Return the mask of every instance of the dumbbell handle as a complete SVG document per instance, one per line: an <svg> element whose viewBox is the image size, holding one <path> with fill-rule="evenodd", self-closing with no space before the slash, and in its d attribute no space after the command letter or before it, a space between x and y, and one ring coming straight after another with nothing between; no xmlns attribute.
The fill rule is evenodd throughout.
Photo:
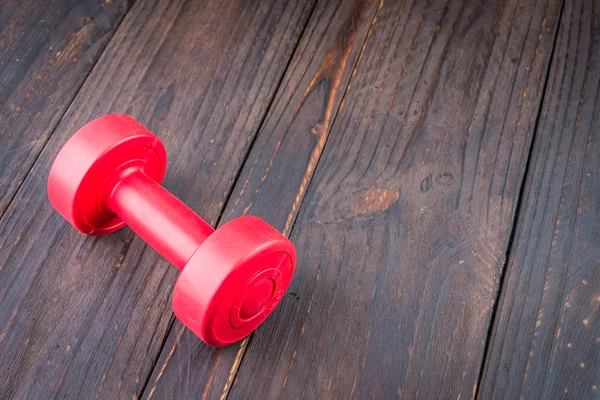
<svg viewBox="0 0 600 400"><path fill-rule="evenodd" d="M214 232L213 228L180 200L155 181L138 169L131 169L118 175L110 184L106 207L115 213L136 233L178 269L182 270L188 261L204 240Z"/></svg>

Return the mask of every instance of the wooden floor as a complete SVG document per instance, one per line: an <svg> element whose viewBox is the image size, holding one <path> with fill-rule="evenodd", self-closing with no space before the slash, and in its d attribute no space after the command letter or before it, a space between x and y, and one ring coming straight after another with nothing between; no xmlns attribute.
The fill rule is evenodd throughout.
<svg viewBox="0 0 600 400"><path fill-rule="evenodd" d="M600 399L600 8L600 0L354 0L261 1L197 0L2 0L0 12L0 398L291 399L469 399ZM50 164L65 141L83 124L106 113L129 113L162 138L170 157L165 186L216 227L242 214L259 215L290 237L298 249L298 266L288 294L273 314L249 339L219 350L208 347L176 320L171 308L171 293L178 272L127 228L106 237L84 237L52 210L45 192Z"/></svg>

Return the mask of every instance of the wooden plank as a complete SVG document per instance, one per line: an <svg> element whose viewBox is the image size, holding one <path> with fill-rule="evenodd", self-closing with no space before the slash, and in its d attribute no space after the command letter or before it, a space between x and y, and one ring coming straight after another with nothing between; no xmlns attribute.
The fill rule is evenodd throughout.
<svg viewBox="0 0 600 400"><path fill-rule="evenodd" d="M0 393L7 397L131 398L139 395L156 360L172 319L170 292L178 272L127 229L101 238L85 237L74 230L52 209L46 199L46 178L51 162L61 146L77 128L97 116L112 112L128 113L159 135L164 142L171 159L165 182L166 187L214 224L230 192L236 175L272 99L311 10L311 4L303 2L292 4L282 0L262 1L259 5L244 1L213 1L155 0L135 4L57 128L0 223L0 360Z"/></svg>
<svg viewBox="0 0 600 400"><path fill-rule="evenodd" d="M504 280L480 391L480 398L592 399L600 397L600 277L598 273L600 266L600 51L600 3L577 0L566 2L534 146L513 244Z"/></svg>
<svg viewBox="0 0 600 400"><path fill-rule="evenodd" d="M357 0L353 2L323 0L316 5L296 52L240 176L220 224L244 214L259 215L285 233L289 233L325 143L378 5L375 1ZM176 320L143 397L156 399L171 398L225 398L248 341L223 349L210 349ZM296 301L294 294L288 294L283 303ZM270 335L269 331L259 330L258 336ZM275 331L283 327L270 327Z"/></svg>
<svg viewBox="0 0 600 400"><path fill-rule="evenodd" d="M87 0L75 2L65 0L41 1L29 0L3 0L0 5L0 216L4 212L50 136L109 41L133 0L118 0L106 2L102 0Z"/></svg>
<svg viewBox="0 0 600 400"><path fill-rule="evenodd" d="M417 0L382 3L327 143L291 235L299 254L298 268L290 290L295 301L285 301L250 342L229 394L234 399L259 398L469 398L474 396L489 325L523 176L553 41L560 1L505 2L470 0L455 2Z"/></svg>

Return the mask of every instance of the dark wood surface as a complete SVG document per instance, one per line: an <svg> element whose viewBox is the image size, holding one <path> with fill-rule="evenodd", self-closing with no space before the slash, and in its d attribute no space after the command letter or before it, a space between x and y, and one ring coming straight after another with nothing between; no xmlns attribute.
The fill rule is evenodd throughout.
<svg viewBox="0 0 600 400"><path fill-rule="evenodd" d="M577 1L566 2L539 124L509 262L481 386L481 399L556 399L561 398L584 399L600 398L600 216L600 2Z"/></svg>
<svg viewBox="0 0 600 400"><path fill-rule="evenodd" d="M149 0L132 3L125 0L39 3L7 1L0 8L0 398L200 398L204 399L291 398L598 398L600 355L598 254L600 94L599 2L536 0L283 1ZM171 158L164 185L214 226L244 214L259 215L293 239L299 255L295 277L286 297L272 315L252 336L229 348L211 349L173 318L170 295L178 272L128 229L100 238L83 237L53 211L46 198L46 177L55 154L75 130L93 118L111 112L128 113L160 136Z"/></svg>
<svg viewBox="0 0 600 400"><path fill-rule="evenodd" d="M38 1L34 0L1 0L0 5L0 139L0 216L3 214L55 128L131 5L132 0L116 0L112 1L96 0L73 1L67 0Z"/></svg>
<svg viewBox="0 0 600 400"><path fill-rule="evenodd" d="M553 41L560 3L507 1L417 2L385 2L378 11L367 41L291 235L299 250L298 270L289 290L298 297L281 305L250 342L230 392L230 398L428 398L471 398L475 389L510 232Z"/></svg>
<svg viewBox="0 0 600 400"><path fill-rule="evenodd" d="M311 10L311 4L290 4L284 1L261 2L259 8L248 2L139 1L130 11L62 120L0 222L0 319L2 326L0 337L0 393L6 397L131 398L139 395L155 363L173 318L170 295L178 271L173 268L127 229L102 238L85 237L73 229L53 210L46 198L46 178L51 162L61 146L76 129L95 117L112 112L123 112L133 116L160 136L171 156L165 186L212 223L216 221L231 190L237 173L272 99Z"/></svg>

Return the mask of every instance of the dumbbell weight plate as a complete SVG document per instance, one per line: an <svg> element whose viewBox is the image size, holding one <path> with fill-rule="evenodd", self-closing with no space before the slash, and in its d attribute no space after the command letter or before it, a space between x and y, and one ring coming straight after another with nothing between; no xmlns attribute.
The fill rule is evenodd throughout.
<svg viewBox="0 0 600 400"><path fill-rule="evenodd" d="M105 208L103 198L109 188L106 183L111 177L127 168L137 166L147 175L156 182L161 183L165 173L167 162L166 152L161 142L143 126L129 116L113 114L92 121L76 132L63 147L53 163L48 180L48 192L49 200L59 213L75 226L80 231L89 235L103 235L111 233L123 227L124 223L118 216Z"/></svg>
<svg viewBox="0 0 600 400"><path fill-rule="evenodd" d="M245 337L262 323L281 300L292 278L296 257L294 246L275 229L258 217L245 216L233 220L216 230L200 247L190 259L180 275L175 287L173 297L173 308L177 316L184 324L209 345L222 346L236 342ZM271 266L265 269L265 265Z"/></svg>

